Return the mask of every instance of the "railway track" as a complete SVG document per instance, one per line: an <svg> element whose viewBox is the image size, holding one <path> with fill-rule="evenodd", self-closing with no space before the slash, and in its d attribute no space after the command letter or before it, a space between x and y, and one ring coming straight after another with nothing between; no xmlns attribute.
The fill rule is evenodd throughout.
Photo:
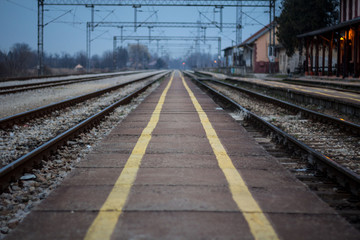
<svg viewBox="0 0 360 240"><path fill-rule="evenodd" d="M41 164L42 161L47 159L59 148L67 144L71 140L75 138L80 134L90 129L95 125L96 125L108 114L119 106L126 104L143 92L155 82L159 80L167 74L166 71L141 80L148 81L140 86L141 82L137 83L132 82L133 85L137 84L135 91L129 89L123 93L109 94L100 98L96 101L92 99L91 102L91 108L86 108L85 110L77 111L70 109L67 111L75 115L65 115L61 117L59 111L55 112L43 119L43 123L35 123L34 125L38 128L44 128L43 124L50 119L47 118L53 118L53 121L59 121L58 126L54 129L52 129L54 136L41 142L42 145L34 144L34 148L21 157L9 160L0 170L0 190L4 191L11 182L16 180L26 172L30 172L33 167ZM41 137L43 133L38 136L34 134L33 140L42 141ZM26 146L31 146L31 135L30 138L30 141L22 145ZM15 149L21 151L21 146L15 147ZM70 126L66 126L66 122L71 122ZM78 115L81 117L74 117ZM9 136L11 139L11 132ZM119 88L122 86L116 86Z"/></svg>
<svg viewBox="0 0 360 240"><path fill-rule="evenodd" d="M199 80L194 75L188 74L199 84L209 92L228 104L242 111L246 120L258 123L277 140L276 141L285 145L291 149L315 168L327 175L331 178L335 178L344 187L348 189L358 197L360 193L360 186L359 165L353 167L350 163L355 161L359 164L359 152L353 153L354 150L359 151L359 145L352 144L359 144L359 125L351 123L309 110L271 98L255 93L251 96L241 96L237 99L230 98L226 95L245 95L238 91L243 91L250 95L251 91L208 79L205 80L222 85L219 89L224 91L224 87L236 89L236 92L230 93L222 94L220 91L203 83L205 79ZM340 141L352 148L349 155L342 147L331 145L337 142L340 144ZM239 104L238 101L250 106L251 110ZM254 96L261 98L260 102L253 101ZM304 139L309 139L309 145L303 143ZM260 116L254 113L255 111L265 115ZM340 155L338 150L343 150L339 152L348 155ZM301 127L293 126L299 123ZM325 150L329 150L329 152L321 153ZM319 131L314 132L317 127ZM281 126L284 130L281 129L277 126ZM308 132L302 132L298 130L307 131ZM287 130L291 131L291 133L285 131ZM312 131L308 131L311 127ZM335 141L331 140L332 137ZM345 130L350 129L350 131Z"/></svg>
<svg viewBox="0 0 360 240"><path fill-rule="evenodd" d="M285 87L284 83L279 85L275 82L264 81L256 79L253 81L250 79L241 79L230 77L220 77L220 80L246 89L267 95L293 103L315 111L342 118L347 119L355 123L360 124L360 107L358 103L358 95L340 90L340 93L338 88L335 93L331 90L318 86L317 89L309 89L305 86L300 86L298 90L292 83ZM212 75L205 72L196 72L197 75L202 76L203 79L213 79ZM354 97L355 101L351 101ZM214 79L218 79L216 76Z"/></svg>
<svg viewBox="0 0 360 240"><path fill-rule="evenodd" d="M60 74L58 75L53 75L35 76L36 75L32 76L16 77L14 77L0 78L0 82L20 81L24 81L34 79L43 79L47 78L64 77L80 75L83 75L81 74Z"/></svg>
<svg viewBox="0 0 360 240"><path fill-rule="evenodd" d="M10 116L0 119L0 129L8 128L15 124L19 124L34 118L36 117L40 117L44 115L49 114L54 111L55 111L71 106L89 99L97 97L101 95L118 89L126 86L135 82L144 80L154 76L158 73L154 73L147 76L126 83L120 84L93 92L54 103L41 107L24 112Z"/></svg>
<svg viewBox="0 0 360 240"><path fill-rule="evenodd" d="M264 148L302 181L320 197L356 227L360 230L360 136L359 125L351 123L288 103L222 82L207 78L198 79L196 75L186 73L191 78L225 108L235 109L234 115Z"/></svg>
<svg viewBox="0 0 360 240"><path fill-rule="evenodd" d="M359 199L334 181L314 168L301 158L301 156L297 156L291 152L284 146L272 141L272 137L260 129L247 122L242 122L242 124L249 134L269 153L281 163L281 165L287 169L298 179L308 186L312 191L331 207L337 211L339 215L340 215L356 228L360 231L360 204Z"/></svg>
<svg viewBox="0 0 360 240"><path fill-rule="evenodd" d="M21 84L15 85L4 86L0 87L0 95L9 94L26 91L39 89L44 88L53 87L72 84L90 81L94 81L118 76L123 76L136 73L137 72L131 72L129 73L120 73L101 75L100 76L86 77L77 78L62 80L46 81L34 83Z"/></svg>

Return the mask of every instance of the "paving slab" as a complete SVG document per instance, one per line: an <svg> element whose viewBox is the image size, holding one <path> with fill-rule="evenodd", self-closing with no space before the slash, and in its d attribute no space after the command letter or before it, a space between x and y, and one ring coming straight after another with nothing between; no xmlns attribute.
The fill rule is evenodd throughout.
<svg viewBox="0 0 360 240"><path fill-rule="evenodd" d="M157 211L155 212L126 212L121 216L113 234L113 239L164 239L168 240L177 239L236 239L253 240L253 238L249 232L245 219L238 213L206 212L161 212Z"/></svg>
<svg viewBox="0 0 360 240"><path fill-rule="evenodd" d="M96 212L92 212L56 211L43 211L45 212L38 211L34 211L26 217L19 227L5 238L8 239L12 239L43 240L47 240L52 239L56 240L71 239L83 239L87 231L88 227L96 216L97 214Z"/></svg>

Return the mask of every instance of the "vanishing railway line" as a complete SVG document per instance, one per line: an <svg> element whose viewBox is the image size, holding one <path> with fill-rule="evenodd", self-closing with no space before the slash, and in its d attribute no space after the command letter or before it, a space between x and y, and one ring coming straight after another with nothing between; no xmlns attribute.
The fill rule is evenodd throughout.
<svg viewBox="0 0 360 240"><path fill-rule="evenodd" d="M215 98L222 99L221 106L232 103L233 107L242 110L232 112L233 117L244 117L240 125L230 118L224 110L189 81L183 78L181 73L176 72L161 83L157 82L151 85L146 92L125 106L114 107L124 101L131 101L124 98L108 107L107 98L110 94L91 99L94 105L90 108L117 108L102 121L98 119L100 112L85 119L79 119L80 123L60 130L56 137L1 169L4 173L1 180L3 193L0 202L9 213L2 225L11 228L20 222L21 214L26 213L39 204L12 234L14 240L35 229L34 223L40 224L50 233L44 238L51 238L50 235L83 238L91 227L97 213L102 214L108 202L118 210L124 209L123 222L128 223L127 213L135 212L137 216L130 216L132 228L115 228L125 234L112 237L128 238L145 234L157 238L173 236L175 230L189 228L187 238L200 238L208 235L220 238L238 236L247 238L256 237L244 231L257 223L262 228L267 219L271 220L271 227L279 238L290 238L305 230L315 238L321 238L325 233L331 236L339 235L349 239L356 239L357 231L340 217L308 189L315 189L332 199L329 205L345 208L340 214L356 220L360 217L359 200L353 206L343 202L344 197L358 196L356 181L348 175L351 171L343 167L335 174L308 146L304 151L294 146L293 137L281 130L269 134L254 127L277 128L221 93ZM317 176L318 170L330 171L329 175L338 177L344 188L337 184L319 183ZM223 89L219 83L193 80L208 91L219 92L206 84ZM42 119L57 119L65 125L67 116L55 111ZM308 188L295 179L281 164L294 172L299 179L309 181ZM287 148L275 143L269 136L275 138L298 154L291 156L286 152ZM13 129L25 127L31 124L33 120L13 125ZM89 110L79 107L79 115L73 105L74 118ZM333 194L334 189L341 190L347 187L351 192ZM126 116L142 99L144 104ZM193 232L192 224L198 224L201 230ZM265 213L266 219L259 222L257 217ZM286 107L280 117L291 114ZM312 168L303 160L310 160L315 164ZM18 166L22 169L15 172L9 170ZM252 220L254 206L256 210L256 219ZM121 193L121 200L112 192ZM47 202L38 203L49 195ZM250 211L251 219L245 218ZM61 182L70 171L65 182ZM290 223L284 227L284 221ZM58 218L51 220L55 214ZM66 228L66 236L62 234ZM97 127L91 126L98 123Z"/></svg>
<svg viewBox="0 0 360 240"><path fill-rule="evenodd" d="M44 88L54 87L59 86L72 84L84 82L93 81L109 78L113 77L122 76L138 73L139 72L126 72L122 73L118 73L102 75L92 76L83 77L67 79L62 80L46 81L32 83L18 84L4 86L0 86L0 95L10 94L15 93L26 91L34 90Z"/></svg>
<svg viewBox="0 0 360 240"><path fill-rule="evenodd" d="M2 160L0 172L0 176L1 190L4 190L12 180L21 175L43 160L48 158L58 148L67 144L68 141L100 122L102 118L119 106L128 103L134 98L151 86L155 82L165 76L168 72L160 72L137 80L71 99L54 104L38 109L38 113L28 112L9 117L0 121L6 126L2 131L2 135L5 141L2 147ZM21 122L21 125L14 125L14 121L17 123ZM44 117L37 117L40 115Z"/></svg>
<svg viewBox="0 0 360 240"><path fill-rule="evenodd" d="M238 110L232 113L234 118L242 122L244 127L256 140L260 144L286 168L295 174L298 179L307 184L310 189L326 202L355 227L360 229L360 208L359 204L360 188L360 126L349 122L309 110L269 97L219 81L208 78L197 79L195 75L187 73L200 87L204 89L225 107Z"/></svg>
<svg viewBox="0 0 360 240"><path fill-rule="evenodd" d="M339 119L319 113L263 95L238 87L208 78L203 78L202 81L196 81L218 98L224 99L228 98L227 103L231 101L233 106L235 105L243 111L246 119L262 124L268 131L272 131L274 137L279 142L289 146L317 169L335 178L345 187L351 190L353 194L359 196L360 192L360 125L347 122L342 119ZM205 80L208 84L203 83ZM193 74L192 77L196 78Z"/></svg>
<svg viewBox="0 0 360 240"><path fill-rule="evenodd" d="M239 87L270 96L319 112L327 114L339 118L343 118L360 125L360 115L359 94L353 93L337 89L331 90L325 86L319 85L316 87L310 87L303 85L298 85L280 82L278 81L266 81L258 79L228 77L213 75L206 72L195 72L205 79L213 79L212 76L216 79L220 78L223 81ZM354 83L354 89L359 85ZM337 84L338 86L342 84Z"/></svg>
<svg viewBox="0 0 360 240"><path fill-rule="evenodd" d="M17 114L0 119L0 127L3 128L11 127L12 125L22 123L31 119L45 115L50 113L76 104L95 97L101 96L101 95L118 89L135 82L144 80L148 78L156 75L157 73L155 72L144 77L136 79L136 80L120 84L103 89L75 97L58 102L54 103L41 107Z"/></svg>

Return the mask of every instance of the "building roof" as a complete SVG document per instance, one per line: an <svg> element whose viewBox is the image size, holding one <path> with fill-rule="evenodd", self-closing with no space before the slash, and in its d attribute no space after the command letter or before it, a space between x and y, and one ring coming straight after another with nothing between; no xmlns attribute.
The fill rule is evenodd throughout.
<svg viewBox="0 0 360 240"><path fill-rule="evenodd" d="M223 49L222 50L222 51L226 51L234 48L235 47L237 46L230 46L228 47L227 47Z"/></svg>
<svg viewBox="0 0 360 240"><path fill-rule="evenodd" d="M75 66L75 69L83 69L83 66L80 64L79 64Z"/></svg>
<svg viewBox="0 0 360 240"><path fill-rule="evenodd" d="M265 34L270 31L270 24L269 24L265 26L264 27L254 34L237 46L238 47L240 47L248 45L253 43L258 39Z"/></svg>
<svg viewBox="0 0 360 240"><path fill-rule="evenodd" d="M318 35L325 33L342 29L346 27L349 27L353 25L358 24L360 23L360 17L357 17L357 18L347 21L343 22L339 24L323 28L309 32L301 34L297 36L299 38Z"/></svg>
<svg viewBox="0 0 360 240"><path fill-rule="evenodd" d="M270 31L270 24L268 24L251 36L244 41L240 44L234 46L230 46L226 48L222 49L222 51L226 51L230 49L237 48L252 44L258 39L265 34Z"/></svg>

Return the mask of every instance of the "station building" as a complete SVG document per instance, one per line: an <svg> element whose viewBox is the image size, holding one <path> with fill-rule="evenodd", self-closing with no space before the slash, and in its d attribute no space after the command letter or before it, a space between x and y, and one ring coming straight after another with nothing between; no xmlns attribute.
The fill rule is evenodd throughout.
<svg viewBox="0 0 360 240"><path fill-rule="evenodd" d="M270 24L268 24L254 34L238 45L229 47L224 49L225 66L230 73L235 74L258 73L269 73L271 64L271 72L279 72L279 62L278 53L280 47L276 38L275 43L275 53L274 57L269 57L269 36L273 32L270 29Z"/></svg>
<svg viewBox="0 0 360 240"><path fill-rule="evenodd" d="M353 77L360 78L360 0L340 0L340 23L336 25L301 34L297 37L301 40L303 47L302 54L297 50L293 57L288 57L285 50L276 39L275 50L275 56L272 60L268 57L269 37L270 32L269 24L238 45L229 47L224 49L224 65L222 72L228 74L269 73L269 65L273 64L272 72L284 73L302 71L307 75L322 76Z"/></svg>
<svg viewBox="0 0 360 240"><path fill-rule="evenodd" d="M360 74L360 0L340 0L340 23L336 25L327 27L299 35L305 50L304 70L306 75L324 75L342 77L353 77L358 78Z"/></svg>

